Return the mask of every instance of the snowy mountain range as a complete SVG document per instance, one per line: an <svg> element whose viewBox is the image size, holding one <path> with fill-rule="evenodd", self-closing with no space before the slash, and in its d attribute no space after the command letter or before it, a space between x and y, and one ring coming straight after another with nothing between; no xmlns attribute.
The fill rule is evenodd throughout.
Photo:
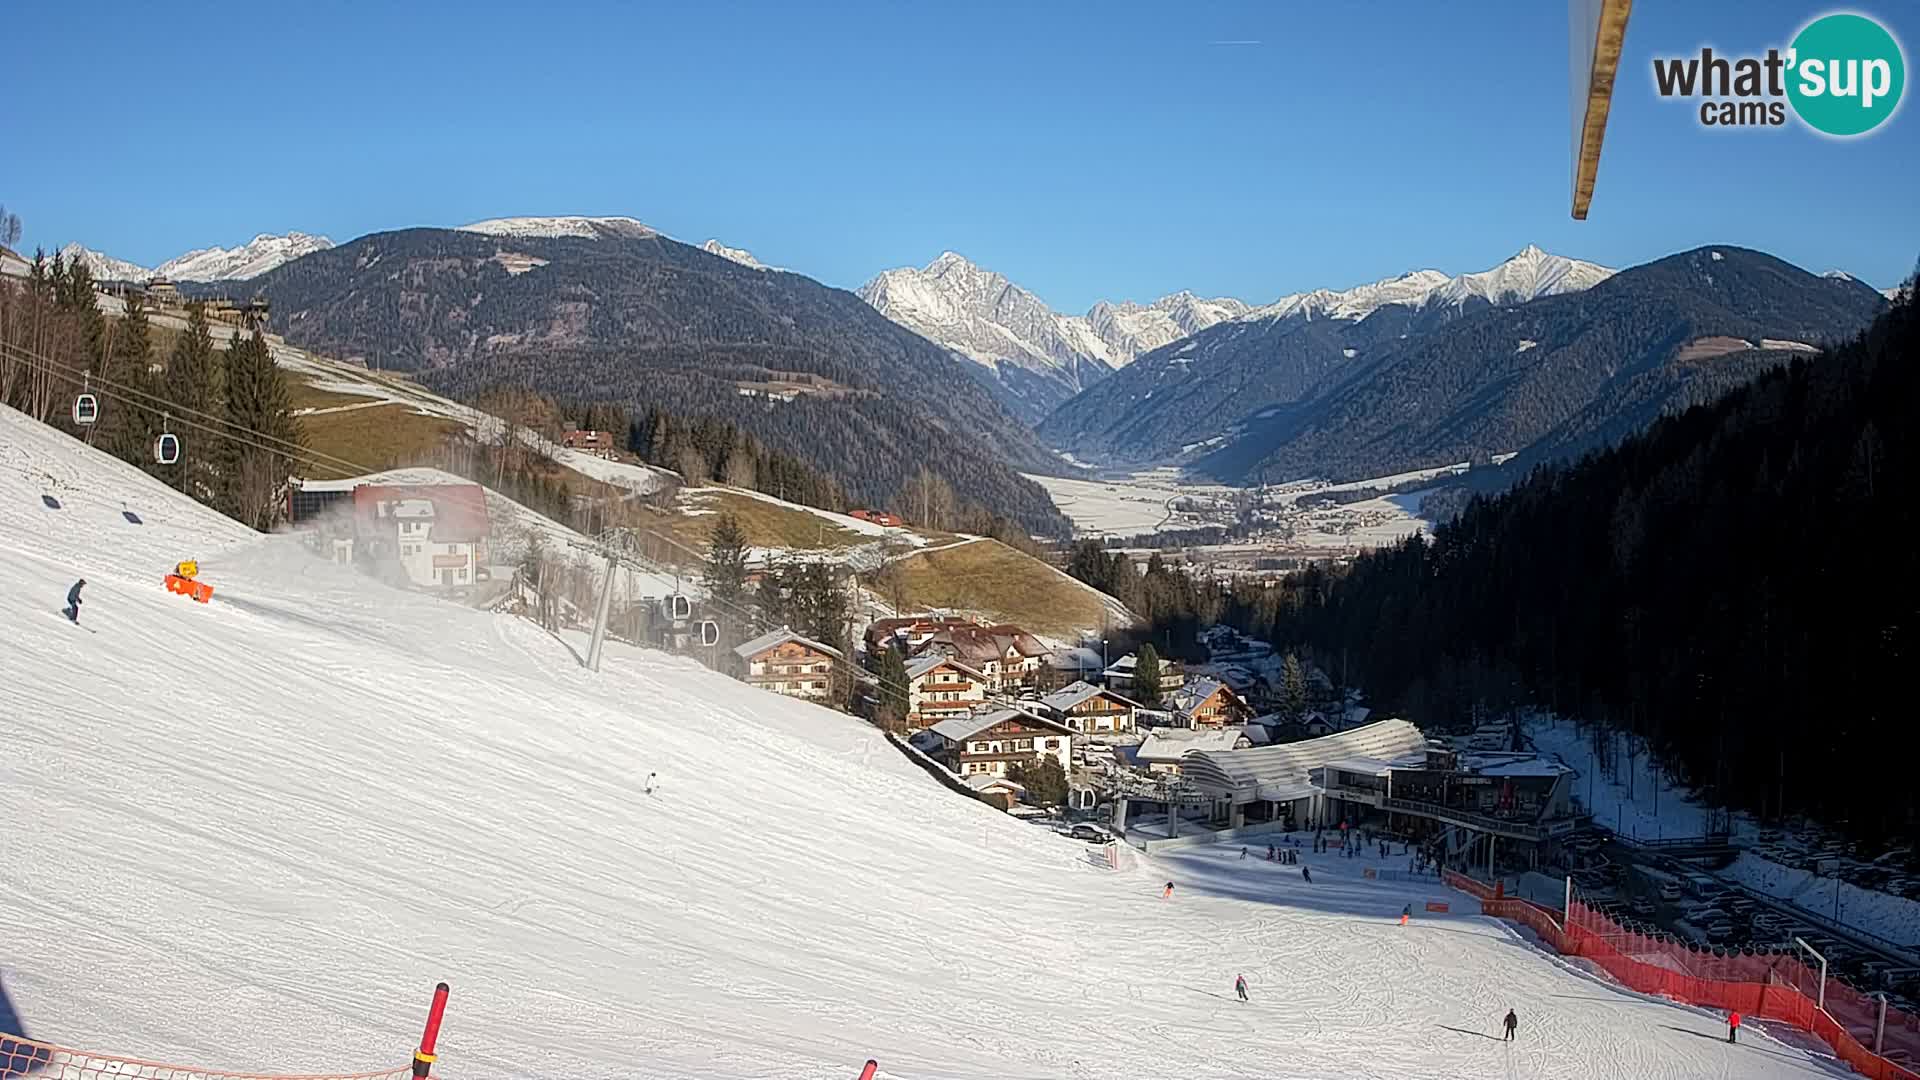
<svg viewBox="0 0 1920 1080"><path fill-rule="evenodd" d="M622 216L589 217L585 216L527 216L485 220L458 227L458 231L471 232L511 238L549 238L572 237L595 239L606 237L636 239L659 235L657 231L634 218Z"/></svg>
<svg viewBox="0 0 1920 1080"><path fill-rule="evenodd" d="M1495 306L1523 303L1540 297L1580 291L1592 287L1616 273L1610 268L1549 253L1530 244L1510 258L1487 271L1450 276L1435 269L1424 269L1340 291L1324 289L1290 294L1247 314L1246 319L1282 319L1298 316L1354 320L1363 319L1386 306L1395 305L1411 308L1461 307L1476 299Z"/></svg>
<svg viewBox="0 0 1920 1080"><path fill-rule="evenodd" d="M1167 460L1220 447L1248 412L1310 400L1389 349L1440 330L1473 313L1586 290L1614 276L1612 268L1548 253L1531 244L1489 270L1451 275L1435 269L1422 269L1344 289L1317 289L1290 294L1146 354L1115 377L1058 405L1036 428L1050 444L1085 459Z"/></svg>
<svg viewBox="0 0 1920 1080"><path fill-rule="evenodd" d="M176 281L201 282L250 279L307 254L332 248L333 244L327 237L296 232L283 235L260 234L244 245L229 249L218 246L194 250L150 268L94 251L76 243L60 250L68 262L82 262L96 280L144 281L161 276Z"/></svg>
<svg viewBox="0 0 1920 1080"><path fill-rule="evenodd" d="M1248 311L1247 304L1231 298L1203 299L1183 291L1147 304L1099 302L1083 316L1057 314L1031 292L949 250L923 268L904 267L884 271L861 287L857 295L893 321L979 365L982 378L1022 417L1035 423L1053 407L1146 352Z"/></svg>
<svg viewBox="0 0 1920 1080"><path fill-rule="evenodd" d="M1178 461L1229 482L1381 476L1517 450L1534 461L1572 456L1651 422L1668 409L1707 400L1788 355L1856 333L1885 305L1878 293L1848 276L1816 276L1760 253L1728 247L1682 253L1619 273L1528 247L1491 270L1452 276L1428 269L1349 289L1298 293L1153 352L1059 407L1036 429L1049 444L1082 460L1154 464ZM1687 343L1733 337L1749 343L1738 358L1693 363Z"/></svg>

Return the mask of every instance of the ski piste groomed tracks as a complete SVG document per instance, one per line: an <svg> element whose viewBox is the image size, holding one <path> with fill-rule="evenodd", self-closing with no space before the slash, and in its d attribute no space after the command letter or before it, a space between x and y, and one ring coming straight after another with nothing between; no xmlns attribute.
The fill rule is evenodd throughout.
<svg viewBox="0 0 1920 1080"><path fill-rule="evenodd" d="M1367 882L1332 856L1313 861L1314 885L1208 847L1160 857L1127 874L1095 869L1082 846L945 791L859 720L757 691L675 658L611 645L599 676L581 670L571 648L527 624L392 589L310 557L295 537L257 537L128 467L5 409L0 413L0 807L9 858L0 861L0 982L30 1039L237 1072L311 1073L390 1060L419 1037L420 989L443 979L456 988L434 1072L451 1077L728 1077L752 1075L843 1080L871 1057L892 1077L1374 1076L1418 1080L1489 1074L1572 1079L1846 1076L1816 1058L1758 1036L1734 1049L1709 1039L1719 1019L1619 991L1539 952L1502 924L1461 911L1395 923L1431 886ZM158 577L185 557L220 587L208 606L164 592ZM76 578L87 578L86 636L47 621ZM1520 1040L1491 1039L1507 1007L1520 1009ZM1231 1000L1234 974L1247 975L1252 1003ZM650 800L639 789L654 771L663 785ZM58 482L61 510L38 498Z"/></svg>

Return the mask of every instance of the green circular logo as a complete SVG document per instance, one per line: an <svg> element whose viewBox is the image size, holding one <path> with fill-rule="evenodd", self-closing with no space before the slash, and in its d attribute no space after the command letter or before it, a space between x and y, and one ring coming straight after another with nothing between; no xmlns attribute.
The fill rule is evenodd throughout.
<svg viewBox="0 0 1920 1080"><path fill-rule="evenodd" d="M1863 134L1876 128L1895 112L1904 89L1904 59L1898 42L1880 23L1858 14L1842 13L1826 15L1805 26L1792 42L1787 91L1794 110L1810 127L1829 135L1846 137Z"/></svg>

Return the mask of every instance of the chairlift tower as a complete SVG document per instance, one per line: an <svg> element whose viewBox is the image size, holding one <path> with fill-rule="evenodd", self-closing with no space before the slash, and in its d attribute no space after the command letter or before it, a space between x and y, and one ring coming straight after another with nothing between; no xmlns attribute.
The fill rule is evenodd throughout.
<svg viewBox="0 0 1920 1080"><path fill-rule="evenodd" d="M623 567L643 573L660 573L665 570L646 557L644 544L645 534L638 530L626 527L613 527L600 532L589 541L569 541L570 547L586 551L605 560L605 569L585 666L598 673L610 615L616 570ZM675 580L675 592L665 598L665 612L676 628L686 627L692 617L692 599L679 591L679 573L671 571ZM711 619L699 621L697 631L700 644L710 647L719 641L718 624Z"/></svg>

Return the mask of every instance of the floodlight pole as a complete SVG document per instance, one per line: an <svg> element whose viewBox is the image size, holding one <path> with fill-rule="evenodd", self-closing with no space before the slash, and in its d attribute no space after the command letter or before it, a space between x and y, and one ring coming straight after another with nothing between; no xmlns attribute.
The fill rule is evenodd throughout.
<svg viewBox="0 0 1920 1080"><path fill-rule="evenodd" d="M1824 1013L1824 1006L1828 969L1828 962L1825 956L1811 946L1802 938L1797 936L1793 939L1798 946L1817 958L1820 963L1820 982L1817 993L1817 1008Z"/></svg>

